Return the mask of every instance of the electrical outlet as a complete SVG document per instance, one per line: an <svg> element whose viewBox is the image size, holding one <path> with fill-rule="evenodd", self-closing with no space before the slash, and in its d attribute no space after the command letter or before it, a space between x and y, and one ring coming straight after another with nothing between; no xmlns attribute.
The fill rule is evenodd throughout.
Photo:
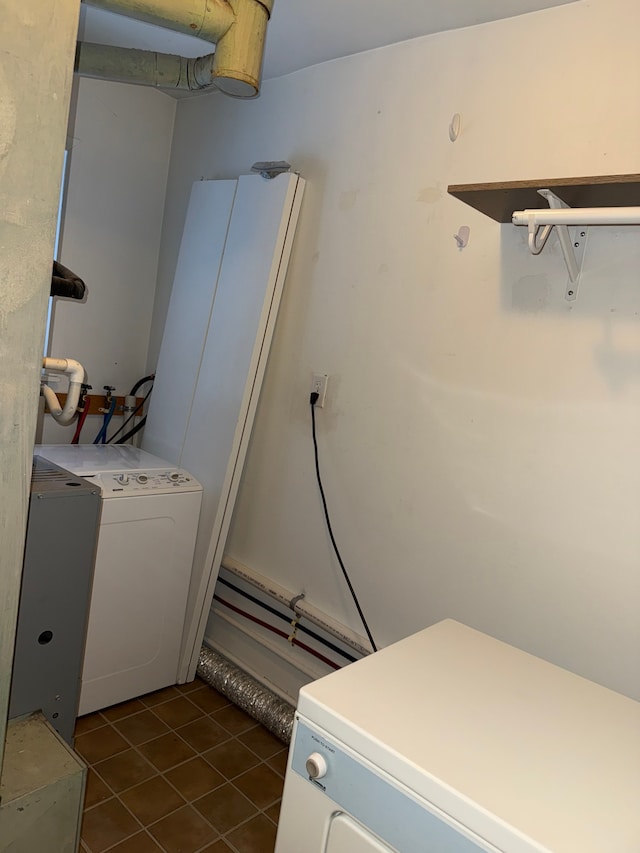
<svg viewBox="0 0 640 853"><path fill-rule="evenodd" d="M327 374L314 374L312 380L311 393L318 393L318 398L315 405L320 408L324 406L327 388L328 378L329 378Z"/></svg>

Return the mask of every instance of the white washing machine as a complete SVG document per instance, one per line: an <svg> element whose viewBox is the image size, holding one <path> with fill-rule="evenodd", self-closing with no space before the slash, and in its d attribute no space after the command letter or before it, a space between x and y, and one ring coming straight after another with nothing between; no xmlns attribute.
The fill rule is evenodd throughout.
<svg viewBox="0 0 640 853"><path fill-rule="evenodd" d="M42 445L35 447L34 453L98 485L102 495L102 507L83 667L79 714L85 714L176 683L186 606L203 487L190 474L150 454L128 445ZM73 537L73 519L69 519L69 535Z"/></svg>
<svg viewBox="0 0 640 853"><path fill-rule="evenodd" d="M451 620L447 620L301 689L285 785L275 853L552 853L638 853L640 841L640 704Z"/></svg>

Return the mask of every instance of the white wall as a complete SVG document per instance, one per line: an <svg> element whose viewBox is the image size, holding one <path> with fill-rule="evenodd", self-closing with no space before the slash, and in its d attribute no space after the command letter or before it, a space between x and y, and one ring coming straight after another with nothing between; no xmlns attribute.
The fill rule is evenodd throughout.
<svg viewBox="0 0 640 853"><path fill-rule="evenodd" d="M154 298L166 185L176 100L153 89L84 78L76 80L75 112L71 119L68 144L70 150L60 260L84 279L88 289L86 304L70 300L55 300L50 355L75 358L85 366L93 393L101 393L105 384L116 385L116 394L127 394L136 380L144 375ZM43 440L53 442L68 442L75 431L75 423L66 428L56 425L48 415ZM101 418L88 418L82 437L85 442L93 439L101 424ZM60 390L66 390L66 380L61 379Z"/></svg>
<svg viewBox="0 0 640 853"><path fill-rule="evenodd" d="M634 0L588 0L532 15L421 39L314 67L264 84L260 100L242 104L216 95L181 102L178 107L149 365L154 362L192 180L235 176L259 160L287 158L308 181L297 238L228 548L233 557L290 588L304 590L310 602L360 630L328 541L313 472L308 395L312 371L330 373L327 407L317 413L321 463L336 535L377 641L383 646L446 616L460 620L623 692L639 695L640 601L640 229L591 230L580 297L572 307L563 300L567 273L556 245L537 259L527 255L525 233L499 225L447 195L449 183L637 172L640 114L636 107L640 60L637 44L640 10ZM469 248L458 252L452 236L463 223L471 227ZM454 112L462 114L462 134L455 145L448 140L448 125Z"/></svg>

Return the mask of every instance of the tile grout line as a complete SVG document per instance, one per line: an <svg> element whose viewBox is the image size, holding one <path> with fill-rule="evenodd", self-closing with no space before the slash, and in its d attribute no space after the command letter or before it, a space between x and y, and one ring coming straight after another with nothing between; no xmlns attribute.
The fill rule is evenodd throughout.
<svg viewBox="0 0 640 853"><path fill-rule="evenodd" d="M129 702L139 701L143 708L135 710L130 713L126 713L112 720L105 716L104 711L109 709L101 709L92 713L98 715L104 722L100 725L93 728L79 736L90 733L106 725L113 725L138 714L146 710L153 712L153 709L181 697L188 698L188 696L204 690L208 686L204 682L202 686L186 693L180 691L176 688L176 694L169 697L152 705L146 705L143 697L154 694L144 694L140 697L136 697L121 704L126 704ZM196 703L189 700L202 714L209 714L200 707ZM160 717L157 718L163 722ZM118 707L117 705L110 707Z"/></svg>
<svg viewBox="0 0 640 853"><path fill-rule="evenodd" d="M117 801L127 812L135 821L139 828L134 832L121 839L115 844L110 847L105 849L102 853L108 853L108 850L112 849L119 844L133 837L139 833L140 829L148 835L155 841L151 835L147 831L147 827L142 824L142 823L136 816L128 807L125 802L121 799L120 794L132 789L135 785L129 787L125 789L118 793L114 791L112 787L96 768L95 764L90 764L87 762L88 765L98 777L106 787L112 796L108 799L115 798ZM112 728L129 746L135 753L141 757L143 761L147 763L155 771L155 775L162 776L162 772L146 758L143 753L139 751L135 745L123 734L113 725L111 721L107 720L101 713L100 716L105 720L105 724ZM161 722L163 722L161 718L154 714L150 707L145 706L144 710L150 710L153 716ZM142 713L138 710L131 714L118 719L126 719L133 716L138 713ZM89 809L83 810L83 817L85 812L89 811L102 803L97 803ZM122 753L115 753L114 755L104 759L105 761L111 758L115 757ZM89 853L92 853L91 848L84 842L87 847ZM168 734L174 730L169 727L169 731L165 734ZM94 729L90 731L95 731L100 728L104 728L101 726ZM172 699L178 697L172 697L166 701L172 701ZM155 739L151 738L148 742ZM160 705L165 703L157 703ZM195 703L191 703L196 707ZM124 752L127 750L123 750L120 752ZM155 777L151 776L150 779ZM185 799L180 795L183 800ZM136 784L142 784L141 782ZM117 720L113 722L120 721Z"/></svg>
<svg viewBox="0 0 640 853"><path fill-rule="evenodd" d="M263 758L240 740L239 736L230 734L226 740L213 747L208 747L202 751L198 751L187 741L179 735L177 730L173 729L158 737L163 737L171 733L178 735L181 741L195 751L194 755L163 770L156 767L144 754L138 747L160 738L151 738L138 744L133 743L116 729L115 731L119 734L132 750L160 776L164 779L167 773L188 763L198 757L202 758L207 764L223 778L224 782L212 789L213 790L225 783L233 784L235 780L250 772L259 766L263 765L285 781L284 777L267 762L284 750L281 750L273 755ZM219 746L226 745L233 741L249 750L258 761L257 764L239 773L230 780L204 757L204 753ZM150 780L143 780L116 792L99 770L96 765L122 754L128 750L123 750L94 764L87 763L89 768L97 775L113 796L117 797ZM169 779L164 780L182 797L181 792L173 785ZM89 811L101 803L96 803L84 811ZM246 797L244 793L234 785L239 792Z"/></svg>
<svg viewBox="0 0 640 853"><path fill-rule="evenodd" d="M194 747L184 738L180 735L178 729L168 727L168 731L159 736L153 737L146 741L135 744L128 738L110 723L107 723L128 745L132 749L147 763L155 770L157 774L161 774L165 772L156 767L144 754L139 748L139 747L166 736L170 734L174 734L188 747L195 752L195 755L188 758L167 769L172 769L188 762L201 753L194 749ZM117 756L127 750L121 750L121 751L101 760L106 761ZM99 776L100 774L95 765L102 762L97 762L91 765L92 768ZM230 735L227 741L222 741L225 743L234 736ZM203 712L203 717L209 716ZM123 790L128 790L131 788L136 786L129 786L131 787ZM158 720L163 721L155 715ZM107 782L100 776L101 780ZM197 720L191 721L196 722Z"/></svg>
<svg viewBox="0 0 640 853"><path fill-rule="evenodd" d="M104 725L95 728L84 734L90 734L95 731L106 726L111 726L120 737L124 739L129 746L139 752L145 761L148 761L142 752L138 748L138 747L172 733L176 734L182 741L199 755L203 755L203 751L198 750L185 738L181 735L179 730L193 723L198 721L198 719L193 720L178 727L169 726L161 717L153 713L153 706L149 707L145 706L144 710L150 711L156 719L168 727L168 731L161 735L150 738L146 741L142 741L138 744L134 744L131 740L116 727L115 723L133 716L143 711L137 711L132 714L114 721L109 721L105 719ZM206 712L194 703L192 703L201 713L201 719L205 717L209 718L224 730L228 735L227 739L219 744L214 745L214 747L208 747L206 751L217 746L221 746L225 743L232 739L240 740L241 736L256 728L260 727L260 723L254 720L254 724L243 731L235 734L226 729L223 724L214 719L214 715L225 708L230 706L235 707L232 703L213 712ZM283 744L282 748L272 755L264 758L256 751L242 741L239 742L258 758L260 762L265 763L276 755L283 751L287 747ZM118 755L120 753L114 753L114 755L101 759L105 761ZM173 697L166 702L158 703L158 706L174 700L179 697ZM198 688L198 691L192 691L197 692L203 688ZM186 759L184 763L191 759ZM158 770L161 774L163 771ZM95 765L91 766L95 769Z"/></svg>
<svg viewBox="0 0 640 853"><path fill-rule="evenodd" d="M189 801L185 799L181 792L172 784L170 780L165 778L163 773L159 773L160 776L176 791L183 800L183 804L164 815L159 819L148 824L142 827L158 845L159 841L149 832L150 828L156 825L166 818L178 811L187 806L191 807L212 829L216 833L218 837L212 841L208 842L202 849L206 849L208 845L216 841L224 838L227 844L232 844L226 837L226 836L240 828L254 819L259 815L264 816L270 823L274 823L266 813L266 809L270 808L275 804L281 800L281 796L270 802L265 807L261 808L256 804L243 792L233 783L233 780L228 780L223 776L223 782L219 785L204 794L196 800ZM224 785L227 784L231 786L258 811L256 812L229 829L224 834L199 810L195 804L196 802L209 794L214 792ZM262 764L268 766L265 761L261 760L258 765L246 771L235 778L240 778L241 775L244 775ZM129 810L124 802L121 800L123 806ZM130 838L138 833L134 833L126 838ZM195 757L202 757L201 752ZM120 799L119 794L113 794L119 799ZM136 786L131 786L128 790L130 790ZM122 839L120 843L128 839ZM235 851L236 848L231 845ZM280 777L280 774L275 774ZM103 852L108 853L108 850ZM172 766L170 770L174 769ZM126 793L124 791L120 793Z"/></svg>
<svg viewBox="0 0 640 853"><path fill-rule="evenodd" d="M207 688L210 690L216 690L212 688L204 682L199 686L190 691L181 691L179 686L173 686L177 693L150 706L146 705L144 701L144 697L153 695L160 691L152 691L151 693L145 694L112 706L94 711L77 718L81 720L86 717L96 715L100 717L104 722L100 726L96 726L83 734L87 734L104 725L119 721L135 715L141 712L141 710L150 710L161 705L183 696L186 698L190 695L203 691ZM130 713L126 713L112 721L106 717L104 712L108 711L112 708L116 708L120 705L127 704L135 701L139 702L143 707ZM229 705L221 707L226 707L233 704L230 700L226 700ZM198 708L197 704L192 702Z"/></svg>
<svg viewBox="0 0 640 853"><path fill-rule="evenodd" d="M158 769L137 747L151 742L154 738L136 745L124 737L130 749L137 753L155 771L155 775L160 776L181 796L183 795L166 776L171 771L183 766L196 758L201 758L208 766L222 777L223 782L211 789L210 793L225 784L232 784L238 779L260 766L264 766L284 781L283 775L272 767L268 763L273 756L264 759L244 744L238 737L231 734L229 738L216 746L227 746L231 741L235 741L241 746L249 750L256 759L258 763L237 774L233 778L228 778L205 758L204 753L217 747L208 747L203 751L197 752L192 756L163 770ZM88 768L92 770L109 791L111 795L117 797L148 781L153 777L133 784L117 792L113 788L101 773L97 765L123 754L126 750L122 751L106 758L95 764L88 764ZM90 811L106 800L102 800L83 810ZM245 793L238 788L239 793L246 797ZM181 738L187 745L191 746L188 742ZM177 733L174 729L171 733Z"/></svg>
<svg viewBox="0 0 640 853"><path fill-rule="evenodd" d="M99 777L104 784L105 784L112 796L108 799L114 799L122 806L138 825L138 828L133 832L118 841L113 845L105 849L100 853L106 853L114 847L139 833L140 829L147 830L138 819L108 784L102 777ZM83 820L85 812L90 811L108 800L103 800L102 803L98 803L90 809L83 811ZM89 853L94 853L86 841L83 841Z"/></svg>
<svg viewBox="0 0 640 853"><path fill-rule="evenodd" d="M212 824L205 815L194 806L195 801L185 801L179 791L167 780L165 780L183 799L183 804L164 815L157 820L143 826L140 821L120 798L119 795L114 792L109 788L111 794L134 819L141 826L134 832L119 840L99 853L107 853L119 845L139 834L141 830L145 834L165 852L158 840L149 830L166 818L186 807L190 807L204 820L217 836L216 838L206 843L200 850L202 850L219 840L223 839L233 850L237 850L227 836L246 825L260 815L264 816L272 825L274 822L266 813L266 809L270 808L281 800L281 796L263 808L260 808L243 794L243 792L233 786L236 790L256 808L257 812L251 815L236 825L228 829L225 833L221 833L219 829ZM88 853L93 853L86 841L82 840L82 844L85 846ZM224 784L234 784L229 780L225 780ZM214 788L211 792L203 795L203 797L218 789ZM274 824L276 828L278 824Z"/></svg>
<svg viewBox="0 0 640 853"><path fill-rule="evenodd" d="M105 849L102 853L107 853L119 844L124 842L138 834L141 828L157 845L159 842L148 831L148 827L153 825L171 814L173 814L180 809L191 804L187 802L180 792L172 785L169 780L165 780L179 795L183 801L183 803L175 809L165 815L157 821L144 826L141 821L136 816L128 807L126 803L121 798L120 794L126 793L126 792L131 790L139 784L143 784L143 782L137 783L117 793L113 789L108 783L100 774L98 770L96 770L95 765L91 765L92 769L96 773L112 795L132 817L140 827L134 832L121 839L109 848ZM154 769L155 775L164 779L163 773L148 760L144 754L137 749L136 745L132 744L125 736L112 726L129 745L140 757ZM193 756L174 766L175 767L181 766L194 758L196 756ZM89 811L101 803L99 803L85 811ZM176 731L170 728L168 734ZM143 781L151 781L149 780L155 777L153 776ZM112 758L122 753L116 753ZM154 739L153 737L147 743ZM92 853L89 847L89 853ZM182 738L180 739L187 743ZM159 737L165 736L164 734ZM157 719L161 719L158 716ZM174 769L172 767L168 769Z"/></svg>
<svg viewBox="0 0 640 853"><path fill-rule="evenodd" d="M115 798L133 819L140 828L134 832L121 839L115 844L110 847L105 849L102 853L108 853L108 850L129 839L133 837L139 833L140 829L145 832L150 837L155 841L148 831L146 826L142 825L141 821L137 818L135 814L128 808L126 804L121 798L118 793L115 792L110 784L101 775L98 770L96 770L95 764L91 763L83 757L83 759L89 768L91 768L105 786L109 792L112 796L109 799ZM156 771L156 775L160 776L164 779L162 772L157 768L151 762L147 760L146 756L138 750L136 746L123 734L114 726L110 720L108 720L99 710L100 718L105 721L105 725L108 726L120 736L146 763ZM164 723L157 715L153 713L152 709L145 705L145 710L150 710L154 717L160 721ZM130 715L126 715L120 719L126 719L136 714L142 712L139 710L134 712ZM84 814L99 805L101 803L97 803L90 809L83 809L83 817L84 819ZM82 839L80 840L85 846L90 853L92 853L91 849L87 843ZM189 805L184 799L180 793L175 788L175 786L171 786L179 794L185 805ZM93 731L96 731L104 727L104 726L98 726L94 729L93 729L85 734L89 734ZM203 716L209 716L194 703L190 703L196 707L202 712ZM119 793L124 793L134 787L135 785L123 790ZM114 755L104 759L105 761L116 756L121 753L115 753ZM176 697L172 697L165 701L171 701ZM170 732L175 730L170 727L168 727ZM204 684L203 687L198 688L199 691L204 688ZM164 704L161 701L158 705ZM172 784L167 780L166 780L168 784ZM178 695L182 695L179 691ZM183 738L179 738L185 742ZM170 814L174 814L173 810ZM106 803L106 800L101 801ZM184 807L183 805L178 808ZM191 692L197 692L196 690ZM180 763L186 763L185 761ZM120 721L117 720L113 722ZM123 752L127 750L122 750ZM186 760L191 760L190 758ZM174 766L179 766L178 764ZM148 778L153 778L152 776ZM137 784L142 784L141 782ZM153 740L154 738L149 739Z"/></svg>
<svg viewBox="0 0 640 853"><path fill-rule="evenodd" d="M269 822L273 823L270 817L265 813L265 809L270 808L282 799L278 797L263 808L259 807L234 784L234 780L228 779L204 758L203 752L207 752L217 746L221 746L233 741L245 748L257 758L258 762L254 768L250 768L234 777L237 779L259 766L265 766L279 777L284 785L284 778L273 768L267 762L284 750L286 746L267 757L263 757L241 740L240 736L260 726L258 722L237 734L230 733L224 725L215 719L215 714L229 707L238 707L229 702L215 711L208 712L195 703L190 701L187 694L177 690L177 695L151 706L144 705L144 709L139 709L130 714L112 721L106 718L102 713L98 712L104 723L83 734L88 734L108 726L120 736L137 755L155 771L155 775L117 793L113 789L111 785L104 779L96 768L95 764L91 764L87 761L88 765L105 786L111 795L108 799L115 798L131 816L139 827L137 830L101 852L106 853L118 845L138 834L141 830L155 842L160 844L149 831L149 827L153 826L186 806L192 808L205 822L217 836L213 841L209 841L201 850L218 840L225 838L225 843L231 845L232 849L237 849L224 837L229 833L234 832L259 815L264 816ZM164 774L183 765L197 757L201 758L225 780L219 785L202 795L198 800L226 784L231 785L236 792L250 803L258 811L223 834L193 805L197 800L188 801ZM163 737L173 733L196 754L183 761L161 771L137 748L158 738L154 738L135 744L118 729L115 724L143 712L145 710L150 711L155 718L167 726L168 731L158 737ZM144 825L128 807L120 796L135 787L155 777L158 776L176 792L183 802L180 806L148 825ZM196 748L179 734L179 729L205 718L210 719L223 729L230 737L213 747L208 747L203 751ZM181 697L185 698L200 712L201 716L177 728L172 727L158 715L154 713L153 709ZM188 693L195 693L207 689L216 689L204 684ZM106 761L122 753L116 753L102 760ZM90 811L102 803L97 803L83 812ZM87 843L82 842L90 853L92 852Z"/></svg>

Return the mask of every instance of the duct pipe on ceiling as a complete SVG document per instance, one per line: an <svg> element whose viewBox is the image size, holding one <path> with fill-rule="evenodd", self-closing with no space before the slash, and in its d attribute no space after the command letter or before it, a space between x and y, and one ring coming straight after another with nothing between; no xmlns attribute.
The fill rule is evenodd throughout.
<svg viewBox="0 0 640 853"><path fill-rule="evenodd" d="M235 21L224 36L217 42L214 63L215 86L228 95L243 98L258 96L261 74L265 40L270 11L263 3L252 0L228 0L236 14Z"/></svg>
<svg viewBox="0 0 640 853"><path fill-rule="evenodd" d="M274 0L184 0L84 0L90 5L180 32L196 36L218 45L211 65L211 57L203 57L199 60L212 69L212 84L228 95L245 98L258 96L267 24L273 7ZM155 77L154 64L164 69L161 76L171 68L170 77L175 78L176 57L172 57L168 60L156 58L136 59L135 79L130 79L125 72L114 78L151 85L164 85L151 81L143 75L143 66ZM103 68L104 74L85 72L78 68L79 73L89 76L104 76L109 80L114 68ZM202 85L178 88L205 88ZM190 61L179 57L182 62ZM159 53L156 57L167 56Z"/></svg>
<svg viewBox="0 0 640 853"><path fill-rule="evenodd" d="M214 85L213 68L214 54L198 58L186 58L180 56L83 42L78 44L76 55L76 71L82 76L113 80L119 82L173 89L197 91Z"/></svg>
<svg viewBox="0 0 640 853"><path fill-rule="evenodd" d="M193 36L215 43L229 28L235 19L234 11L226 0L84 0L85 4L121 15Z"/></svg>

